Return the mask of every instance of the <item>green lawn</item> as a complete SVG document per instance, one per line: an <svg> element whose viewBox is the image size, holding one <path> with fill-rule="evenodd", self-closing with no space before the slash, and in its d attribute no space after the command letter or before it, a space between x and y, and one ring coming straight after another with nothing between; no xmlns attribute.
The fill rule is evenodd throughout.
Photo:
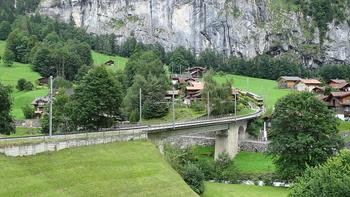
<svg viewBox="0 0 350 197"><path fill-rule="evenodd" d="M239 169L240 172L245 173L272 173L275 171L275 167L272 161L272 158L268 157L262 153L247 152L243 151L242 151L234 158L234 162L235 166Z"/></svg>
<svg viewBox="0 0 350 197"><path fill-rule="evenodd" d="M349 136L345 138L344 137L344 141L347 143L350 142L350 136Z"/></svg>
<svg viewBox="0 0 350 197"><path fill-rule="evenodd" d="M0 196L57 196L62 197L67 196L71 197L124 196L162 197L171 196L188 197L196 195L170 166L152 143L143 141L135 141L133 142L123 142L69 149L57 152L41 154L36 156L24 157L10 157L0 156L0 166L1 170L0 177Z"/></svg>
<svg viewBox="0 0 350 197"><path fill-rule="evenodd" d="M206 183L205 186L206 186L205 191L202 197L287 197L289 193L288 189L284 188L277 187L263 186L264 187L259 186L241 185L233 184L211 183Z"/></svg>
<svg viewBox="0 0 350 197"><path fill-rule="evenodd" d="M282 97L292 92L292 90L286 89L279 89L276 81L256 78L249 77L236 75L227 74L223 76L216 75L215 78L218 82L222 83L226 81L226 79L233 79L233 86L243 90L252 92L264 98L265 106L266 104L267 108L272 109L277 100Z"/></svg>
<svg viewBox="0 0 350 197"><path fill-rule="evenodd" d="M0 137L11 137L28 136L37 135L41 135L40 128L32 128L20 127L16 127L16 133L14 134L9 135L11 136L5 135L1 135L0 133Z"/></svg>
<svg viewBox="0 0 350 197"><path fill-rule="evenodd" d="M350 130L350 122L346 121L339 121L338 130L341 132L349 132Z"/></svg>
<svg viewBox="0 0 350 197"><path fill-rule="evenodd" d="M258 153L252 152L240 151L233 160L233 164L238 169L240 173L255 173L259 174L266 173L272 173L275 171L275 167L272 161L272 158L266 156L262 153ZM214 147L204 146L196 146L194 149L195 155L200 159L213 160L214 154Z"/></svg>
<svg viewBox="0 0 350 197"><path fill-rule="evenodd" d="M111 56L103 54L93 51L92 52L92 56L95 65L99 65L103 64L109 60L113 60L115 63L115 65L110 68L114 71L115 71L119 69L124 70L126 62L128 61L128 59L123 57L117 56Z"/></svg>

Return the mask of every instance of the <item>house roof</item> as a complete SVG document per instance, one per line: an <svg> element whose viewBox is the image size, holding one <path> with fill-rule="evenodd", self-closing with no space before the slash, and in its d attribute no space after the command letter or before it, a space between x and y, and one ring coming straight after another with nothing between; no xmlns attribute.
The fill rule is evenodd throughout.
<svg viewBox="0 0 350 197"><path fill-rule="evenodd" d="M206 70L206 68L198 66L194 67L191 67L186 69L186 70L191 72L195 70L202 70L202 71Z"/></svg>
<svg viewBox="0 0 350 197"><path fill-rule="evenodd" d="M302 79L300 77L294 76L282 76L277 80L285 79L283 80L290 81L299 81Z"/></svg>
<svg viewBox="0 0 350 197"><path fill-rule="evenodd" d="M346 80L342 79L329 79L331 80L327 83L331 83L331 82L339 84L346 83L347 83Z"/></svg>
<svg viewBox="0 0 350 197"><path fill-rule="evenodd" d="M337 83L329 84L329 86L335 89L339 89L338 90L343 88L347 86L350 86L349 84L345 82L346 83Z"/></svg>
<svg viewBox="0 0 350 197"><path fill-rule="evenodd" d="M308 85L318 85L322 83L318 80L316 79L315 79L301 79L300 82L305 84Z"/></svg>
<svg viewBox="0 0 350 197"><path fill-rule="evenodd" d="M49 101L49 97L47 96L43 97L39 97L34 99L31 104L34 105L38 104L40 102L44 103L48 103Z"/></svg>
<svg viewBox="0 0 350 197"><path fill-rule="evenodd" d="M330 96L341 98L343 97L350 96L350 92L331 92Z"/></svg>

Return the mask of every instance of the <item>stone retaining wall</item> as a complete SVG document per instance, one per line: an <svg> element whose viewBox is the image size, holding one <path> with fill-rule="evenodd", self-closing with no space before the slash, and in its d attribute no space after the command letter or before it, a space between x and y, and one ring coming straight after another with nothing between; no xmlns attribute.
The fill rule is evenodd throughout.
<svg viewBox="0 0 350 197"><path fill-rule="evenodd" d="M165 142L170 144L173 146L180 148L185 148L196 145L205 146L214 146L215 144L215 138L210 137L198 136L180 136L178 137L170 137L165 139Z"/></svg>
<svg viewBox="0 0 350 197"><path fill-rule="evenodd" d="M34 155L45 152L52 151L57 151L62 150L68 148L100 144L123 141L147 139L147 135L144 133L131 133L123 134L117 133L113 135L106 135L102 134L98 136L84 138L74 139L70 139L51 141L49 140L40 142L32 143L27 142L26 144L10 145L0 147L0 152L8 156L14 156L12 157L21 156L25 156Z"/></svg>
<svg viewBox="0 0 350 197"><path fill-rule="evenodd" d="M240 151L258 152L266 152L268 147L269 141L257 141L247 140L245 141L241 141L239 144Z"/></svg>

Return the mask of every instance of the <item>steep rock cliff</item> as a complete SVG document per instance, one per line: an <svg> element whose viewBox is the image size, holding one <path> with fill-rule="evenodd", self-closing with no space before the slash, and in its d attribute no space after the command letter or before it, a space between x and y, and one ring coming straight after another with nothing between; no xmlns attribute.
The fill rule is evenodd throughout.
<svg viewBox="0 0 350 197"><path fill-rule="evenodd" d="M84 27L87 31L99 34L106 34L113 33L117 35L119 43L130 36L134 36L140 41L147 43L160 42L168 51L180 45L191 48L197 53L208 47L224 53L251 59L259 54L267 53L275 55L290 51L298 55L307 65L312 66L320 62L350 62L350 29L348 23L331 24L325 40L321 48L319 46L319 40L317 31L308 31L311 19L292 9L276 0L43 0L39 7L40 13L68 22L73 19L77 26Z"/></svg>

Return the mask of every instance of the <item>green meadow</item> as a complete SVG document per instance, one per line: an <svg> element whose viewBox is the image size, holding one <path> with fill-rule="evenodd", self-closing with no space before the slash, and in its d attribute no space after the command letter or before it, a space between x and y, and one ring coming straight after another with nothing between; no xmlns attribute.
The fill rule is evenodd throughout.
<svg viewBox="0 0 350 197"><path fill-rule="evenodd" d="M92 52L92 56L95 65L101 65L110 60L113 60L115 64L109 67L114 71L120 70L124 70L126 63L128 60L128 59L123 57L117 56L111 56L103 54L93 51Z"/></svg>
<svg viewBox="0 0 350 197"><path fill-rule="evenodd" d="M264 79L248 77L244 76L228 74L224 74L226 75L216 75L215 78L218 82L223 83L227 80L233 81L233 86L238 88L242 90L252 92L258 95L263 97L264 99L265 104L268 109L272 109L277 101L279 99L282 97L287 95L292 92L292 90L286 89L279 89L276 81Z"/></svg>
<svg viewBox="0 0 350 197"><path fill-rule="evenodd" d="M135 141L133 142L123 142L68 149L62 151L42 154L36 156L20 157L7 157L0 154L0 166L1 170L0 177L0 196L16 196L20 197L24 196L79 197L106 197L110 196L147 197L168 197L172 196L183 197L198 196L186 184L175 170L172 169L152 143L144 141Z"/></svg>
<svg viewBox="0 0 350 197"><path fill-rule="evenodd" d="M205 186L206 188L204 193L201 197L287 197L289 193L288 189L284 188L267 186L242 185L234 184L212 183L211 183L206 183Z"/></svg>

